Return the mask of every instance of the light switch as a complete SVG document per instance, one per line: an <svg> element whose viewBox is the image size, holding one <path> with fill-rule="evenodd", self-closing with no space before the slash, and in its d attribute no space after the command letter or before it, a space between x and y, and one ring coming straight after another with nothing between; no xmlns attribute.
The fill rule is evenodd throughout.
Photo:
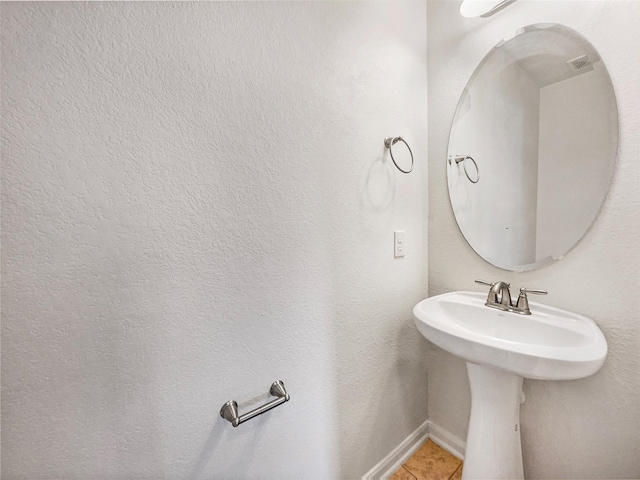
<svg viewBox="0 0 640 480"><path fill-rule="evenodd" d="M394 231L394 257L404 257L406 248L405 241L406 236L405 231Z"/></svg>

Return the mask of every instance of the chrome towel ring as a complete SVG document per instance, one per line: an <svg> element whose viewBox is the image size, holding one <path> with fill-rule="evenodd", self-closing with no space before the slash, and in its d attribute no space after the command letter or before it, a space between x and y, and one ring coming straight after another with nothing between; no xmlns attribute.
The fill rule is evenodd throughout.
<svg viewBox="0 0 640 480"><path fill-rule="evenodd" d="M465 155L457 155L455 156L449 156L449 164L451 164L454 159L456 164L463 162L464 171L466 175L470 182L474 183L478 183L479 179L479 168L475 160L471 156ZM472 179L467 170L467 160L471 160L475 166L476 172L476 179L474 180Z"/></svg>
<svg viewBox="0 0 640 480"><path fill-rule="evenodd" d="M385 147L389 149L390 155L393 162L397 169L403 173L408 174L413 170L414 164L414 159L412 151L407 142L400 136L394 137L387 137L384 141ZM409 170L404 170L400 167L398 165L393 156L392 147L394 145L399 141L403 142L406 146L411 156L411 166Z"/></svg>

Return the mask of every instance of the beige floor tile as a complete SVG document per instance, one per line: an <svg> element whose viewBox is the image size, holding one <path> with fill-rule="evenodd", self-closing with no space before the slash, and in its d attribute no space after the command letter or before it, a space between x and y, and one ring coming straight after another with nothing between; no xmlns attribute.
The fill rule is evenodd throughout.
<svg viewBox="0 0 640 480"><path fill-rule="evenodd" d="M388 479L391 480L416 480L416 478L403 467L402 466Z"/></svg>
<svg viewBox="0 0 640 480"><path fill-rule="evenodd" d="M402 465L418 480L448 480L456 471L462 462L458 459L437 445L433 441L429 440L424 444Z"/></svg>
<svg viewBox="0 0 640 480"><path fill-rule="evenodd" d="M449 480L461 480L462 476L462 471L463 465L461 464L451 477L450 476Z"/></svg>

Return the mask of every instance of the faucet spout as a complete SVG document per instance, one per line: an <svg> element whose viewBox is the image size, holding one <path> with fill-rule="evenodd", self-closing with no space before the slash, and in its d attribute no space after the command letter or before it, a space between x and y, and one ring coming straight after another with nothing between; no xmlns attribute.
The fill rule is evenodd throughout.
<svg viewBox="0 0 640 480"><path fill-rule="evenodd" d="M486 306L507 310L513 307L510 291L510 284L502 281L498 281L492 285L487 298Z"/></svg>

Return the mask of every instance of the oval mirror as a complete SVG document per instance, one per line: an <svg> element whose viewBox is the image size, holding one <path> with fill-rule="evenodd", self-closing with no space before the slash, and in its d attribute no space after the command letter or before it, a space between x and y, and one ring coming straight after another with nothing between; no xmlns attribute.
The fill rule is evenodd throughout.
<svg viewBox="0 0 640 480"><path fill-rule="evenodd" d="M463 92L456 110L450 134L447 163L447 176L450 199L457 223L470 246L484 259L500 268L515 271L525 271L539 268L561 258L582 238L594 221L603 203L613 176L618 144L618 116L614 91L608 72L596 50L585 38L570 28L556 24L537 24L520 29L513 38L499 43L488 53L474 72Z"/></svg>

